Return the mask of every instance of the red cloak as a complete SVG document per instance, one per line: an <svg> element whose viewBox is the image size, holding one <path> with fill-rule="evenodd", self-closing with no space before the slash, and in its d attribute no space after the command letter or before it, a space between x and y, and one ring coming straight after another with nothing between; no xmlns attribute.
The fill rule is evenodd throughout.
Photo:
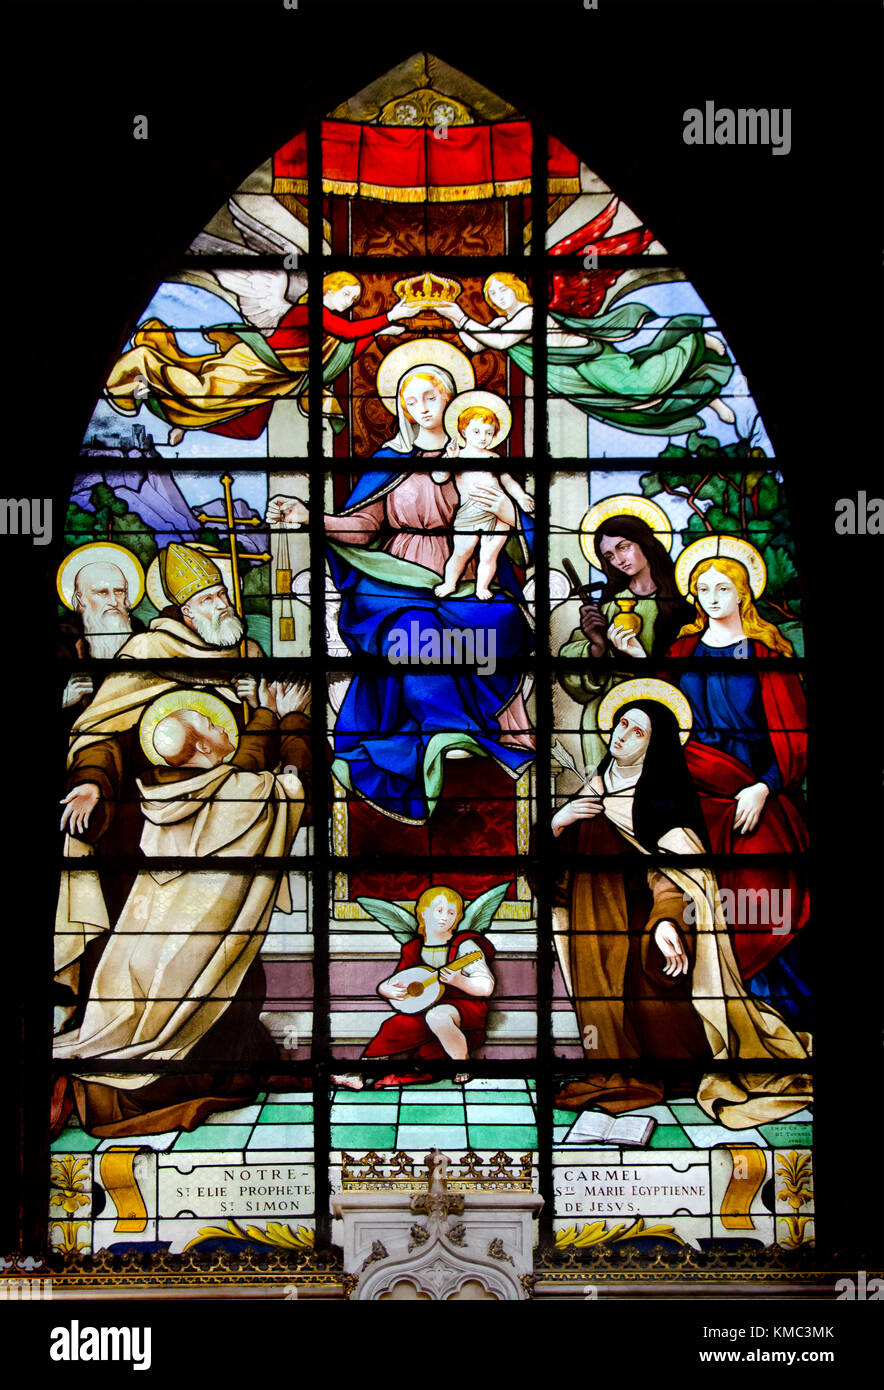
<svg viewBox="0 0 884 1390"><path fill-rule="evenodd" d="M758 782L756 775L733 755L691 737L685 745L685 758L700 798L714 854L752 855L782 853L803 854L808 847L808 835L801 813L786 792L770 792L755 830L746 836L734 830L737 792ZM740 890L765 893L778 892L781 908L784 901L791 905L786 918L792 930L775 934L769 925L733 922L732 928L734 947L744 979L748 979L770 963L809 918L809 900L804 875L793 867L748 865L744 868L724 868L717 872L720 887L738 896ZM805 772L807 743L804 693L797 673L759 670L758 674L768 733L785 788L798 782ZM677 639L668 652L669 657L692 657L701 637L697 634ZM762 660L776 655L768 646L752 640L751 655ZM666 676L675 685L678 677Z"/></svg>

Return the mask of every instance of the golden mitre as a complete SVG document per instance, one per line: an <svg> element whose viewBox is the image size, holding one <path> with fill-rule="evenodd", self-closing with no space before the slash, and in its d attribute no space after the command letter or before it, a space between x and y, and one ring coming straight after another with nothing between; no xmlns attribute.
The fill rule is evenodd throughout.
<svg viewBox="0 0 884 1390"><path fill-rule="evenodd" d="M225 583L220 569L208 556L186 545L171 543L160 552L159 559L160 577L164 593L170 602L180 607L196 594Z"/></svg>
<svg viewBox="0 0 884 1390"><path fill-rule="evenodd" d="M429 272L403 278L395 283L393 289L398 298L408 304L417 304L423 307L431 307L435 304L454 301L462 291L462 285L458 280Z"/></svg>

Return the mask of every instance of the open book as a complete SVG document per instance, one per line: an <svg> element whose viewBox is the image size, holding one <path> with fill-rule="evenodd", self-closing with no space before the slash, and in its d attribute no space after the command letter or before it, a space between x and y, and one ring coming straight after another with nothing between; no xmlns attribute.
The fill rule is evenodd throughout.
<svg viewBox="0 0 884 1390"><path fill-rule="evenodd" d="M646 1115L629 1115L611 1116L599 1111L586 1110L580 1113L564 1138L565 1143L605 1143L635 1147L646 1147L656 1127L656 1120Z"/></svg>

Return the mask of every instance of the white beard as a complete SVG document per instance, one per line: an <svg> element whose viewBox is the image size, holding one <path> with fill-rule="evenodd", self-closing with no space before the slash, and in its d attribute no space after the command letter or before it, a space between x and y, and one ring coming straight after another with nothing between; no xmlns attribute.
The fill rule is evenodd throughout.
<svg viewBox="0 0 884 1390"><path fill-rule="evenodd" d="M109 660L113 659L132 633L131 620L128 614L122 614L117 611L107 612L96 619L90 610L81 610L84 632L92 659Z"/></svg>
<svg viewBox="0 0 884 1390"><path fill-rule="evenodd" d="M240 619L234 615L224 617L216 616L210 619L206 619L195 613L191 613L191 620L198 635L207 645L217 648L227 648L235 646L240 642L244 634L244 625Z"/></svg>

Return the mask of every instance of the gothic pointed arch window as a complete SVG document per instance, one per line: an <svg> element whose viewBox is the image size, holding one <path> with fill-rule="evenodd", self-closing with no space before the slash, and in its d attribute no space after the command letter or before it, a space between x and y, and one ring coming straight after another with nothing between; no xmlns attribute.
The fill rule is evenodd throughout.
<svg viewBox="0 0 884 1390"><path fill-rule="evenodd" d="M431 54L418 53L289 140L232 192L151 297L95 406L70 494L58 587L59 691L71 734L55 957L56 1020L49 1244L69 1261L134 1248L157 1265L197 1248L254 1282L257 1253L298 1261L316 1283L382 1257L347 1243L346 1216L361 1192L409 1193L425 1182L428 1151L442 1150L454 1192L539 1194L536 1265L568 1251L577 1281L599 1245L629 1243L635 1263L688 1246L716 1261L747 1238L770 1250L808 1245L813 1237L804 789L806 734L800 589L785 481L727 332L650 226L561 137Z"/></svg>

